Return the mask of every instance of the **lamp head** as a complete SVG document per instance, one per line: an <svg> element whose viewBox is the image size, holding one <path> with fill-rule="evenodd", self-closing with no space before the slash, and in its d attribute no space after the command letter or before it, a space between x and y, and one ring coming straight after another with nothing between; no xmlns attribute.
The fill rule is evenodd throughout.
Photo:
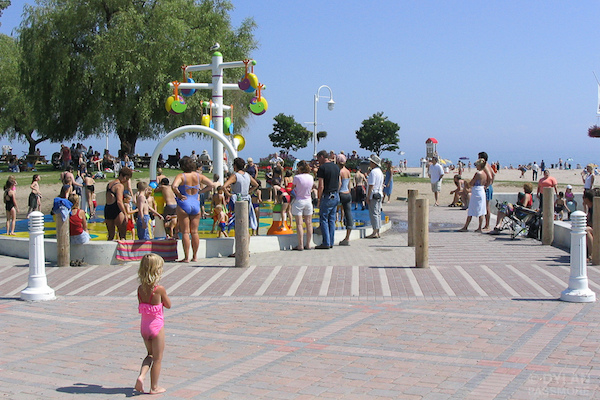
<svg viewBox="0 0 600 400"><path fill-rule="evenodd" d="M334 99L330 99L327 103L328 104L328 108L330 111L334 109L335 103L333 100Z"/></svg>

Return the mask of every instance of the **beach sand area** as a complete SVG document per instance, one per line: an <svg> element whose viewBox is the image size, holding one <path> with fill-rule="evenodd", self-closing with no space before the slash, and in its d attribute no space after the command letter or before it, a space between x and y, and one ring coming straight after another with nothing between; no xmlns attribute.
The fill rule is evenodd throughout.
<svg viewBox="0 0 600 400"><path fill-rule="evenodd" d="M524 178L520 178L521 172L515 169L502 169L496 176L494 187L494 193L517 193L522 190L523 183L532 181L532 171L527 171ZM409 189L415 189L419 191L420 197L429 199L432 206L434 199L430 184L425 181L420 182L404 181L403 178L395 177L392 197L392 201L400 197L407 198ZM551 169L551 175L559 182L559 191L564 191L567 184L571 184L575 193L583 192L583 184L581 176L582 170L565 170ZM29 186L31 182L29 178L19 178L19 174L15 174L18 182L17 191L17 201L19 209L17 220L26 218L28 197L30 192ZM50 213L53 200L60 191L60 183L49 184L43 181L40 185L43 197L42 202L42 212L46 214ZM452 202L453 196L450 192L456 188L452 180L456 172L451 171L443 177L440 201L440 206L447 206ZM106 185L111 179L97 180L95 185L98 205L102 205L105 201L105 193ZM137 180L149 180L148 174L135 172L132 179L132 187L135 187ZM473 167L470 172L466 169L463 177L470 180L476 171ZM421 173L421 168L408 168L408 173ZM6 215L4 211L0 215L0 224L6 221ZM534 185L534 195L537 187L537 181ZM538 177L542 176L540 171Z"/></svg>

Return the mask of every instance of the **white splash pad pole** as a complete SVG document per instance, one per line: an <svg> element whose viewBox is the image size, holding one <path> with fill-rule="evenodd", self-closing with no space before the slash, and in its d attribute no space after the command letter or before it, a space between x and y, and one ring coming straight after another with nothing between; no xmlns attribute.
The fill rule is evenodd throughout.
<svg viewBox="0 0 600 400"><path fill-rule="evenodd" d="M55 299L55 291L47 285L47 279L45 271L44 233L44 214L38 211L35 211L29 214L29 270L28 287L21 292L21 299L29 301L43 301Z"/></svg>
<svg viewBox="0 0 600 400"><path fill-rule="evenodd" d="M586 215L581 211L576 211L571 214L572 227L571 232L570 267L570 275L568 288L561 293L560 300L571 302L595 302L596 296L594 292L589 289L588 284L587 272L586 241Z"/></svg>

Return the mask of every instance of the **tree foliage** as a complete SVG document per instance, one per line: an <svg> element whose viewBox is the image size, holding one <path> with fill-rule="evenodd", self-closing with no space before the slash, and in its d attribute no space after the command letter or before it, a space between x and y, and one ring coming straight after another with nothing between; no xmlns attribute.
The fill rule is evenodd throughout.
<svg viewBox="0 0 600 400"><path fill-rule="evenodd" d="M0 18L2 15L3 10L7 8L11 5L11 1L9 0L0 0ZM2 25L0 21L0 26Z"/></svg>
<svg viewBox="0 0 600 400"><path fill-rule="evenodd" d="M388 117L384 117L382 112L378 112L362 122L362 125L358 131L356 131L356 136L359 142L360 147L376 154L379 156L384 151L394 151L399 148L398 144L400 140L398 132L401 129L399 125L388 120Z"/></svg>
<svg viewBox="0 0 600 400"><path fill-rule="evenodd" d="M287 116L281 113L274 117L273 131L269 136L270 139L274 147L295 151L299 149L307 147L308 142L312 134L304 127L300 123L296 122L293 116Z"/></svg>
<svg viewBox="0 0 600 400"><path fill-rule="evenodd" d="M199 123L201 112L200 101L210 99L210 91L198 91L192 98L188 98L188 109L181 115L169 115L163 104L172 91L167 86L168 82L182 79L181 66L185 64L210 64L212 55L208 50L216 41L221 44L221 51L226 61L240 60L248 57L251 50L257 46L252 33L256 26L252 19L247 19L236 29L232 28L229 13L234 6L226 0L39 0L36 7L26 6L25 17L19 30L24 55L23 74L28 93L33 100L38 117L39 129L58 141L104 134L103 125L108 124L111 130L115 130L121 141L121 150L133 153L137 139L158 137L166 131L185 124ZM236 111L235 127L244 128L250 94L225 92L225 104L233 104ZM225 81L237 81L244 72L225 70ZM193 76L197 82L211 82L211 73L207 71Z"/></svg>
<svg viewBox="0 0 600 400"><path fill-rule="evenodd" d="M2 101L0 104L0 137L4 137L10 140L15 140L29 143L29 154L33 154L37 145L41 142L49 138L45 136L34 138L35 128L34 114L30 100L25 94L20 81L20 72L21 54L17 43L15 39L6 35L0 34L0 97Z"/></svg>

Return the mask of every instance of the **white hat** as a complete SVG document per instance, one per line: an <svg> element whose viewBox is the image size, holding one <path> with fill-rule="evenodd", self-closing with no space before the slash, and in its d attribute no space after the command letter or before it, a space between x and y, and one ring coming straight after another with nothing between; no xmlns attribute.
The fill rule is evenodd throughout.
<svg viewBox="0 0 600 400"><path fill-rule="evenodd" d="M381 166L381 161L379 157L377 155L373 154L369 157L369 161L374 163L375 164L379 167Z"/></svg>
<svg viewBox="0 0 600 400"><path fill-rule="evenodd" d="M572 189L572 185L568 185L567 184L566 189Z"/></svg>
<svg viewBox="0 0 600 400"><path fill-rule="evenodd" d="M247 162L253 162L253 159L250 157L248 157L247 160Z"/></svg>

